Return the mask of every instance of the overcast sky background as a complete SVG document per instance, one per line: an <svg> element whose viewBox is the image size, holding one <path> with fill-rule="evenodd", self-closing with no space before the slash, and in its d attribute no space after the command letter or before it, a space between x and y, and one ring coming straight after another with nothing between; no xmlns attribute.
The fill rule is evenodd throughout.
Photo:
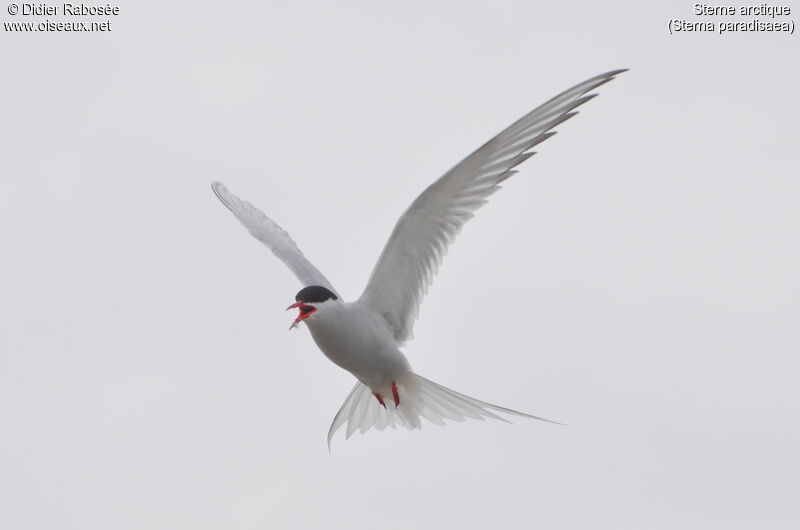
<svg viewBox="0 0 800 530"><path fill-rule="evenodd" d="M0 527L17 530L128 530L314 528L797 529L800 462L798 179L798 37L784 34L668 34L668 19L693 17L692 2L480 2L123 2L109 33L0 33L2 184L0 199L0 503ZM286 332L293 316L284 312L300 286L282 263L250 236L215 199L208 184L219 179L281 224L347 299L357 298L397 217L423 188L494 134L546 99L595 74L625 66L632 70L610 83L531 158L464 230L434 282L406 353L418 373L463 393L569 424L474 422L335 438L331 455L324 444L328 426L354 381L320 354L305 329ZM38 21L62 17L10 17L4 3L0 21Z"/></svg>

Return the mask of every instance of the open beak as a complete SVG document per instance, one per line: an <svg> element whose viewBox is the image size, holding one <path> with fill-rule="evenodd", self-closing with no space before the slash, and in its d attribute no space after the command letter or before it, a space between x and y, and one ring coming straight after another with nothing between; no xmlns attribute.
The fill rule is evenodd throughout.
<svg viewBox="0 0 800 530"><path fill-rule="evenodd" d="M305 304L302 302L296 302L288 307L286 310L289 310L294 308L298 308L300 312L297 317L289 328L290 330L294 328L303 320L307 318L312 314L318 310L313 306Z"/></svg>

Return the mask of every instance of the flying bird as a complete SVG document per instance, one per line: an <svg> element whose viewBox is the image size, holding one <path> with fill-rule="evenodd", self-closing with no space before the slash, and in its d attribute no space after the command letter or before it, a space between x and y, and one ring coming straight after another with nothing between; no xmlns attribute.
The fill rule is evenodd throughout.
<svg viewBox="0 0 800 530"><path fill-rule="evenodd" d="M468 156L423 191L400 217L375 266L365 290L356 301L345 302L328 279L305 257L289 234L257 208L233 194L222 183L214 182L211 187L218 198L250 232L288 266L303 286L288 309L300 311L289 329L305 323L318 347L331 361L355 376L357 382L336 415L328 432L328 448L335 432L346 423L346 439L357 430L363 433L372 428L401 427L419 430L422 418L443 426L446 420L461 421L467 418L492 418L506 421L500 414L521 416L546 421L550 420L490 404L451 390L416 374L400 348L409 340L423 299L448 247L464 225L505 180L517 172L514 168L535 154L530 149L557 133L552 129L577 114L577 108L597 95L588 93L626 70L622 69L595 76L557 95L518 120Z"/></svg>

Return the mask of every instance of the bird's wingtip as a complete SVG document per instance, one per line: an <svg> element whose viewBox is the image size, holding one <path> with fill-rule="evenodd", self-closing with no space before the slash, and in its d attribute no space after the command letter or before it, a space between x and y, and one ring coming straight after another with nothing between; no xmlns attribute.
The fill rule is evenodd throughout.
<svg viewBox="0 0 800 530"><path fill-rule="evenodd" d="M230 195L223 183L214 180L211 184L212 191L222 204L232 211L233 211L228 196Z"/></svg>

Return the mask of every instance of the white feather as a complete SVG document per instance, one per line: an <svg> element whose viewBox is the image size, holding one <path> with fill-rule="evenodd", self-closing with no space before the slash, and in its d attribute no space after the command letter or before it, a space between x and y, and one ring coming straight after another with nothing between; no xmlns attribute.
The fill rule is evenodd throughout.
<svg viewBox="0 0 800 530"><path fill-rule="evenodd" d="M426 189L401 216L380 256L360 301L382 316L392 330L396 342L401 345L413 337L413 325L418 315L421 302L449 247L463 226L499 187L500 183L514 174L513 168L533 155L531 148L555 134L551 129L576 114L573 110L595 96L585 94L612 79L624 70L615 70L589 79L567 90L535 109L500 133L466 158Z"/></svg>
<svg viewBox="0 0 800 530"><path fill-rule="evenodd" d="M412 430L421 429L420 416L437 425L445 425L445 420L461 422L468 418L483 420L489 418L507 422L509 421L495 413L520 416L558 424L558 422L520 412L481 401L449 389L413 373L408 373L396 380L402 402L396 407L388 401L385 407L380 404L367 386L360 382L356 383L332 422L328 435L328 444L329 450L334 433L346 424L346 440L356 431L363 433L374 427L382 431L387 425L392 427L399 426Z"/></svg>
<svg viewBox="0 0 800 530"><path fill-rule="evenodd" d="M280 259L284 262L300 281L303 286L309 286L316 285L325 287L339 296L331 284L325 277L312 263L307 260L289 234L257 208L250 203L241 199L231 192L221 182L214 182L211 187L218 198L236 217L248 230L251 235L263 243Z"/></svg>

